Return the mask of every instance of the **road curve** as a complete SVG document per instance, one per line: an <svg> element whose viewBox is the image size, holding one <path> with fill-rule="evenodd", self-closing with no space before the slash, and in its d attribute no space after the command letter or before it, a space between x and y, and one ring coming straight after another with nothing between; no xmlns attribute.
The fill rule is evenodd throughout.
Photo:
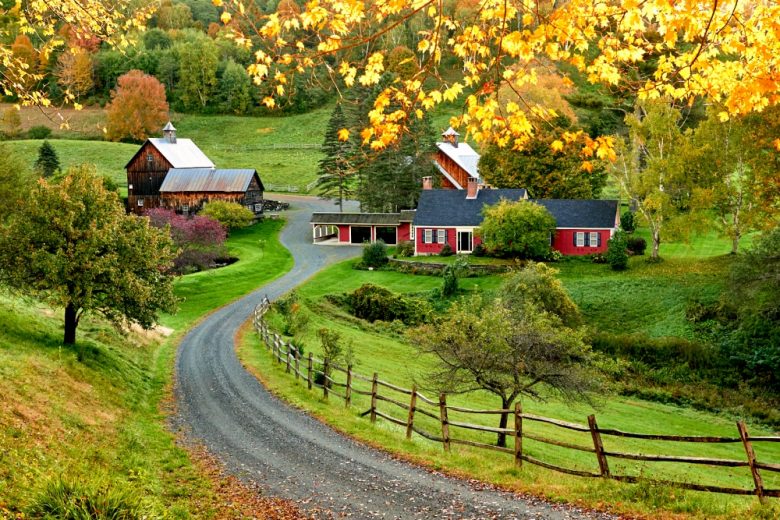
<svg viewBox="0 0 780 520"><path fill-rule="evenodd" d="M287 213L288 223L281 235L281 241L293 254L296 263L289 273L210 315L183 338L177 354L175 395L177 400L177 415L173 420L190 441L201 443L224 463L228 471L259 486L265 494L295 500L300 507L316 518L411 518L450 519L525 518L532 519L611 518L605 515L520 497L431 472L397 460L345 437L302 412L290 407L272 395L240 365L234 350L234 335L264 294L273 299L301 283L328 264L356 255L359 251L352 247L312 246L308 221L311 211L334 211L334 205L307 197L277 197L291 202L294 209Z"/></svg>

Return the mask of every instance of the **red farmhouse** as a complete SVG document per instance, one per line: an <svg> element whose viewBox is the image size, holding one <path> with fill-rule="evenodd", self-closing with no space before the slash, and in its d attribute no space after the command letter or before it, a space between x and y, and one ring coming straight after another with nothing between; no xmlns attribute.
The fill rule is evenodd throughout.
<svg viewBox="0 0 780 520"><path fill-rule="evenodd" d="M496 204L502 199L513 200L527 199L527 192L523 189L479 189L475 180L469 183L467 190L422 190L413 224L413 233L416 255L438 254L446 242L456 253L470 253L479 240L473 233L482 223L482 210L484 206ZM619 225L619 202L614 200L538 199L533 201L545 207L556 220L556 232L551 238L551 246L565 255L581 255L606 252L607 242Z"/></svg>

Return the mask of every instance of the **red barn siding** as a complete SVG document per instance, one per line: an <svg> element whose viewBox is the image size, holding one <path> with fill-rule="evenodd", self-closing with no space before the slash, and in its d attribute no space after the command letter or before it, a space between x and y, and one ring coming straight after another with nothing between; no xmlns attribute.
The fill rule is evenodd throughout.
<svg viewBox="0 0 780 520"><path fill-rule="evenodd" d="M128 210L137 214L141 214L146 210L160 206L160 194L159 189L168 171L172 166L152 144L146 142L131 162L127 166L128 198ZM143 206L138 205L139 199L143 199ZM147 158L148 154L153 158L150 162Z"/></svg>
<svg viewBox="0 0 780 520"><path fill-rule="evenodd" d="M461 185L461 189L465 189L470 175L452 159L443 152L439 150L435 156L435 161L457 182ZM441 187L447 189L455 189L455 187L447 178L442 175L441 183Z"/></svg>
<svg viewBox="0 0 780 520"><path fill-rule="evenodd" d="M411 224L408 222L401 222L398 227L397 235L398 237L398 242L406 241L410 241Z"/></svg>
<svg viewBox="0 0 780 520"><path fill-rule="evenodd" d="M610 229L595 230L581 229L558 229L553 240L553 248L565 255L584 255L600 253L605 253L607 249L607 243L610 237ZM594 247L589 245L582 247L575 246L574 237L577 232L589 233L594 231L599 233L600 237L600 246Z"/></svg>
<svg viewBox="0 0 780 520"><path fill-rule="evenodd" d="M350 225L338 225L338 232L339 242L350 243L351 238L350 237Z"/></svg>

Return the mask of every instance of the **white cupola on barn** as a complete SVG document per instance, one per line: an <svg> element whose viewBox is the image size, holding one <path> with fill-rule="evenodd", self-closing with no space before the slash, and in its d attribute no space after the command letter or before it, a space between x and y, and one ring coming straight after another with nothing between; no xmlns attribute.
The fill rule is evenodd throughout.
<svg viewBox="0 0 780 520"><path fill-rule="evenodd" d="M458 147L459 133L450 126L446 131L442 133L442 137L444 141L450 143L454 147Z"/></svg>
<svg viewBox="0 0 780 520"><path fill-rule="evenodd" d="M169 120L163 129L163 133L164 139L168 142L172 144L176 144L176 129Z"/></svg>

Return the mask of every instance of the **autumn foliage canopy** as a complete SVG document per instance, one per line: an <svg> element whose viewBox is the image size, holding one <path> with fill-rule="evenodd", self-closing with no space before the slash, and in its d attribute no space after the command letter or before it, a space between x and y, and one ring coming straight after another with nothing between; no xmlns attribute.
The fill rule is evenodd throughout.
<svg viewBox="0 0 780 520"><path fill-rule="evenodd" d="M164 85L154 77L137 70L132 70L118 78L118 87L112 92L112 101L106 106L107 122L107 137L112 140L132 139L138 141L144 140L151 135L158 133L169 117L169 108L166 98Z"/></svg>

